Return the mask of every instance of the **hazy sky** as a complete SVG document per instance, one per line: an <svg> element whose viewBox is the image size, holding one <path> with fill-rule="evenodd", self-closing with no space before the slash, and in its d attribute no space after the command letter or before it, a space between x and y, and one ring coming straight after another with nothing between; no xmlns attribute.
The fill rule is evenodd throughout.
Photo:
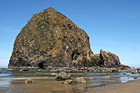
<svg viewBox="0 0 140 93"><path fill-rule="evenodd" d="M100 52L100 48L101 49L117 54L120 58L121 63L124 64L131 66L140 67L140 0L0 0L0 67L5 67L7 66L12 52L14 41L17 35L34 14L42 11L46 8L51 7L55 8L58 11L62 13L72 20L74 23L87 32L90 38L91 47L93 51L95 54Z"/></svg>

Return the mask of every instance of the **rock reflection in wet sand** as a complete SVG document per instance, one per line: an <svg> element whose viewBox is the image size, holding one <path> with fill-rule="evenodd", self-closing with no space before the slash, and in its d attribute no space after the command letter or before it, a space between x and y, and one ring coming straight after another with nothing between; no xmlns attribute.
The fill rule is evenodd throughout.
<svg viewBox="0 0 140 93"><path fill-rule="evenodd" d="M50 73L46 75L46 73L42 73L36 74L34 76L34 72L33 74L29 73L25 74L21 73L19 74L14 74L14 79L13 77L9 78L11 80L5 79L5 81L4 80L4 84L8 86L1 85L3 86L0 86L0 92L2 91L4 93L37 93L78 93L91 91L93 89L97 87L108 85L108 84L121 83L122 80L124 80L121 78L125 76L120 73L121 74L108 74L102 73L98 74L94 73L89 74L79 73L73 73L72 77L73 79L81 76L85 78L87 81L87 83L83 84L65 84L61 83L64 81L56 81L54 76L50 76L51 73ZM33 82L34 83L29 84L25 84L24 80L28 78L32 78ZM89 78L91 78L92 76L93 80L87 78L91 77ZM126 81L127 78L125 78ZM9 83L5 83L6 82L8 82ZM2 84L1 82L2 80L0 82Z"/></svg>

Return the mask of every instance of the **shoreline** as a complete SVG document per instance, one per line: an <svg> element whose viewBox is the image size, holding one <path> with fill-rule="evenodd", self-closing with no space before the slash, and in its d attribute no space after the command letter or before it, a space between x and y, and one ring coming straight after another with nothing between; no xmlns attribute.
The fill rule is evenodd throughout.
<svg viewBox="0 0 140 93"><path fill-rule="evenodd" d="M72 73L117 73L124 72L137 73L136 69L127 67L126 68L122 67L110 67L112 68L104 67L98 67L100 66L94 67L49 67L51 66L41 69L38 67L14 67L10 66L7 70L8 71L12 71L27 72L44 72L57 73L61 72Z"/></svg>
<svg viewBox="0 0 140 93"><path fill-rule="evenodd" d="M64 87L70 91L67 91L67 93L72 93L70 92L74 91L69 88L79 89L83 91L85 93L139 93L140 89L139 90L140 83L140 79L136 80L129 81L125 83L115 83L104 85L93 86L91 85L84 85L80 86L82 85L74 86L66 86L68 87L64 86ZM40 84L36 86L37 85L27 84L28 85L21 84L23 85L19 85L18 88L17 88L13 86L7 87L0 87L0 91L3 92L8 92L6 91L10 89L11 91L11 93L18 92L27 92L30 90L31 91L33 91L30 93L39 93L41 90L42 92L46 91L46 87L48 89L51 87L47 85L42 84L44 85L42 85ZM52 91L56 91L55 92L57 91L60 92L61 87L59 86L57 86L59 87ZM56 82L62 86L61 83L61 81L54 81L53 82L54 85L54 82ZM20 90L14 91L19 88L20 89L22 90ZM20 80L16 79L15 82L16 82ZM24 91L24 89L27 89L28 91ZM41 88L38 88L38 86L41 86ZM66 91L64 88L63 91L64 89L66 93ZM48 83L50 80L48 77L49 80ZM21 80L23 80L22 78ZM36 78L35 80L37 80ZM40 80L42 80L41 78ZM50 92L49 90L48 92ZM78 90L77 92L79 92Z"/></svg>
<svg viewBox="0 0 140 93"><path fill-rule="evenodd" d="M105 90L110 90L110 88L115 85L118 84L125 84L121 82L123 81L123 79L127 79L126 83L127 82L132 82L137 80L140 79L140 75L138 75L126 73L126 75L125 75L122 73L117 74L109 73L95 73L97 74L89 73L71 73L72 79L74 79L78 77L83 77L87 82L84 84L64 84L63 81L59 81L55 80L55 74L57 73L16 73L14 74L13 72L13 76L5 78L0 78L0 82L1 80L3 84L4 82L7 84L1 85L0 90L0 92L7 93L5 92L11 91L11 93L26 92L33 91L29 93L33 93L46 92L44 91L51 92L56 92L77 93L97 93L117 93L117 92L104 92L104 90L103 90L100 91L100 87L102 90L102 88L107 87ZM25 80L30 79L34 82L31 84L27 84L26 85ZM122 80L121 77L124 77ZM111 90L112 91L117 91L115 90ZM92 80L90 79L92 76ZM53 87L53 89L50 88ZM118 88L116 89L121 89L119 88ZM121 93L119 91L118 93ZM84 75L85 77L82 76ZM131 93L133 93L132 91ZM85 76L86 75L88 76ZM132 80L133 79L135 80Z"/></svg>
<svg viewBox="0 0 140 93"><path fill-rule="evenodd" d="M140 79L136 80L129 81L125 83L121 83L111 84L103 86L97 87L87 92L88 93L139 93L140 89L139 87L140 85Z"/></svg>

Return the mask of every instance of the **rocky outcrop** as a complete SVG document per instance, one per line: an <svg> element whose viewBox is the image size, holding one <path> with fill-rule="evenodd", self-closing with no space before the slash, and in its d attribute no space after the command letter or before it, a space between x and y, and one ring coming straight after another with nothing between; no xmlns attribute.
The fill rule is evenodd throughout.
<svg viewBox="0 0 140 93"><path fill-rule="evenodd" d="M46 9L42 12L36 14L30 19L26 25L20 32L16 38L12 55L10 59L9 68L11 68L15 66L17 67L22 66L30 66L43 68L49 66L59 66L57 67L64 66L69 66L70 63L76 60L80 57L89 57L92 53L91 48L90 50L89 38L86 32L73 23L72 21L62 14L58 12L54 9L53 8L49 8L47 9Z"/></svg>
<svg viewBox="0 0 140 93"><path fill-rule="evenodd" d="M113 54L110 52L102 51L102 50L101 48L100 55L100 60L102 65L106 67L116 67L120 66L120 61L118 56L114 54Z"/></svg>
<svg viewBox="0 0 140 93"><path fill-rule="evenodd" d="M25 82L26 84L31 83L33 83L32 79L26 79Z"/></svg>
<svg viewBox="0 0 140 93"><path fill-rule="evenodd" d="M88 58L82 57L81 59L77 59L76 61L72 63L75 67L91 67L95 66L106 67L120 67L121 66L120 61L118 56L110 52L102 51L102 48L100 51L100 54L93 54Z"/></svg>
<svg viewBox="0 0 140 93"><path fill-rule="evenodd" d="M86 32L73 23L72 21L62 14L58 12L54 9L53 8L49 8L47 9L46 9L42 12L35 14L28 22L25 26L20 32L16 38L11 58L10 59L9 65L9 69L17 69L23 67L32 67L40 69L45 69L49 67L73 67L71 66L80 67L92 67L96 66L105 67L115 67L120 65L119 57L109 52L106 52L101 50L100 54L94 55L91 50L90 47L89 38Z"/></svg>
<svg viewBox="0 0 140 93"><path fill-rule="evenodd" d="M62 72L61 73L57 73L56 76L56 80L61 81L71 79L70 75L68 73Z"/></svg>

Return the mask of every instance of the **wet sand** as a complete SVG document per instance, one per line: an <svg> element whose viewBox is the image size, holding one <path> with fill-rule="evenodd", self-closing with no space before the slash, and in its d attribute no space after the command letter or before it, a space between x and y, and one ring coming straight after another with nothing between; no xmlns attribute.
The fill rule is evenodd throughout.
<svg viewBox="0 0 140 93"><path fill-rule="evenodd" d="M63 85L62 82L51 80L39 80L40 82L44 81L42 82L47 82L47 85L46 83L42 84L43 83L39 84L40 83L34 84L36 83L32 84L24 84L22 80L17 80L13 82L14 85L14 82L16 86L6 87L2 88L1 86L0 89L1 91L0 92L5 93L140 93L140 87L139 89L140 84L140 80L128 81L130 82L124 83L114 84L102 86L97 86L83 85L69 86L71 85ZM19 83L19 84L18 85L15 83ZM22 82L20 83L18 82Z"/></svg>
<svg viewBox="0 0 140 93"><path fill-rule="evenodd" d="M0 78L0 93L118 93L140 93L140 92L121 92L117 90L122 90L123 88L119 86L123 86L123 87L128 83L119 84L123 81L127 82L128 79L133 80L133 78L132 77L140 79L139 78L140 76L128 74L129 75L123 75L122 73L118 74L110 73L86 73L88 74L82 73L71 73L72 79L78 78L76 77L86 76L84 77L87 82L88 83L82 84L65 84L61 83L64 81L56 81L55 79L55 75L52 75L55 73L13 73L12 76L4 78ZM26 84L25 81L27 79L32 79L33 83L29 84ZM133 82L134 81L129 81L129 83ZM90 79L92 76L93 80ZM127 87L131 86L132 85L128 85ZM140 84L140 81L138 80L136 81L139 81Z"/></svg>
<svg viewBox="0 0 140 93"><path fill-rule="evenodd" d="M11 85L6 87L7 86L3 87L0 87L0 92L5 93L84 93L93 89L97 87L103 86L105 85L90 85L90 83L92 83L89 79L88 81L88 77L84 78L87 80L87 83L83 84L65 84L61 83L64 81L56 81L54 77L29 77L32 79L33 83L31 84L25 84L25 82L24 81L29 78L27 78L23 77L25 78L12 78L6 79L2 78L0 79L4 81L11 80ZM112 81L102 81L107 84L113 83L112 82ZM104 77L105 79L107 78L108 80L108 77ZM74 76L73 79L75 78ZM102 76L101 78L103 78ZM96 82L98 82L97 80Z"/></svg>
<svg viewBox="0 0 140 93"><path fill-rule="evenodd" d="M140 80L134 80L126 83L114 84L113 84L101 87L95 88L89 91L89 93L140 93Z"/></svg>
<svg viewBox="0 0 140 93"><path fill-rule="evenodd" d="M0 92L7 93L82 93L90 90L94 88L95 88L95 86L87 85L83 84L75 85L62 84L62 81L57 81L53 79L33 79L33 83L31 84L26 84L24 83L24 79L20 79L22 80L15 80L11 82L12 84L12 86L8 87L0 87Z"/></svg>

